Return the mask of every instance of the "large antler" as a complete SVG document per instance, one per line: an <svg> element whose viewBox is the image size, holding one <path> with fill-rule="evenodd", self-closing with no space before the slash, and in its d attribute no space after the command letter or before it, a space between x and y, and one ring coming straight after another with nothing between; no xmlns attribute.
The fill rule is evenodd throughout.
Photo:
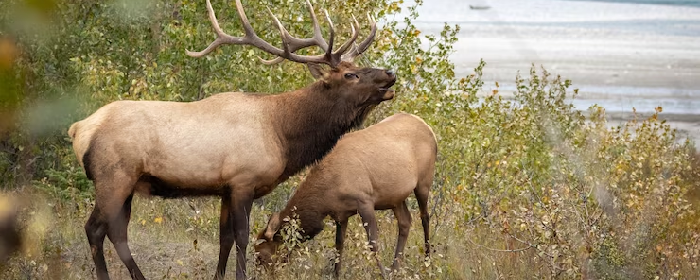
<svg viewBox="0 0 700 280"><path fill-rule="evenodd" d="M257 36L250 23L241 4L240 0L236 0L236 7L245 31L245 37L234 37L227 34L220 27L211 4L210 0L206 0L208 15L217 37L207 48L199 52L186 51L187 55L194 57L201 57L210 53L223 44L246 45L251 45L278 57L272 60L261 60L266 64L275 64L287 59L291 61L302 63L321 63L336 67L341 60L351 60L366 50L373 40L376 33L376 22L370 17L372 28L369 36L358 45L353 45L359 34L355 28L355 24L359 29L359 23L354 18L354 25L351 25L353 35L336 52L332 52L335 33L334 28L327 11L323 10L330 27L330 37L328 43L322 37L321 30L312 6L308 0L306 2L312 18L314 33L313 38L298 38L291 36L278 19L268 7L268 10L280 31L283 44L283 49L275 47ZM315 45L326 51L324 55L297 55L295 51Z"/></svg>

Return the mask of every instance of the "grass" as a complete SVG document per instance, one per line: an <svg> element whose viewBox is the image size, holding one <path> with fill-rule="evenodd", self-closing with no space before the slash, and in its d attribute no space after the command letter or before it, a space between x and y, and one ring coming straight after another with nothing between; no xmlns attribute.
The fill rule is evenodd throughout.
<svg viewBox="0 0 700 280"><path fill-rule="evenodd" d="M414 197L409 197L413 221L402 268L390 276L391 279L516 279L536 278L534 271L548 271L547 263L539 252L503 234L501 225L483 226L461 223L447 213L432 218L431 241L433 245L432 259L426 260L423 256L423 234ZM130 246L135 259L148 279L210 279L215 271L218 253L218 224L219 198L169 199L137 197L133 201L132 221L129 228ZM1 279L94 279L94 267L83 228L92 207L90 199L62 200L34 187L28 187L16 194L24 206L22 220L26 233L24 250L9 260L0 274ZM332 279L333 263L335 257L334 244L335 226L328 219L326 229L318 236L290 254L289 262L279 266L273 271L265 271L253 265L252 245L248 244L249 276L259 279ZM366 235L356 215L350 221L343 260L343 279L379 278L379 272L367 247ZM378 216L380 235L380 258L387 267L391 264L396 237L396 223L390 211L379 211ZM107 241L105 245L105 256L112 279L130 279L128 272L119 259L111 243ZM257 231L263 229L269 216L262 203L256 203L251 216L251 244ZM235 267L235 256L232 252L227 271L229 280L233 278ZM699 275L695 266L694 274L680 278L695 279ZM278 188L275 192L279 195L287 190ZM561 278L556 274L547 278Z"/></svg>
<svg viewBox="0 0 700 280"><path fill-rule="evenodd" d="M167 199L138 197L134 198L132 218L129 229L129 243L136 261L148 279L208 279L213 276L218 258L218 224L219 198ZM0 275L1 279L95 279L94 266L83 227L91 210L90 200L59 200L39 190L27 187L21 196L24 204L22 223L29 234L25 235L25 248L8 262ZM415 199L410 197L413 223L406 248L402 268L389 277L393 279L489 279L524 274L530 264L521 252L502 252L489 249L502 241L486 238L492 234L477 229L460 228L449 221L431 229L432 259L426 261L423 250L423 235ZM325 230L315 238L290 253L289 262L279 266L272 271L266 271L253 265L252 244L248 250L248 275L261 279L332 279L335 256L334 242L335 226L331 220L327 220ZM343 279L379 278L379 271L368 248L366 233L357 215L350 220L343 259ZM396 222L391 211L379 211L378 218L380 233L380 259L385 266L391 265L397 235ZM111 279L131 279L110 242L105 241L105 255ZM265 227L269 213L257 202L251 216L251 244L257 231ZM233 278L235 267L235 256L232 252L227 271L229 278ZM482 245L473 240L474 236L481 236ZM431 225L437 225L434 218ZM504 266L503 261L510 265Z"/></svg>
<svg viewBox="0 0 700 280"><path fill-rule="evenodd" d="M132 218L129 229L129 243L136 261L148 279L199 279L212 277L217 263L218 255L218 230L219 198L178 199L168 200L136 196L134 200ZM91 210L90 201L65 200L56 205L47 202L58 200L36 190L30 190L31 194L20 195L25 203L22 220L26 230L34 233L25 235L25 243L30 245L10 260L0 275L1 279L94 279L94 268L83 226ZM252 261L252 246L249 246L249 274L265 279L285 279L298 278L307 279L332 278L332 267L335 256L334 245L335 225L328 219L326 231L292 253L289 263L273 272L265 272L255 267ZM378 270L374 262L368 261L369 253L366 247L366 235L358 217L354 217L350 223L344 259L344 277L354 278L372 273L378 276ZM379 217L381 236L381 257L386 266L391 264L396 236L395 222L390 211L381 211ZM423 239L419 216L414 216L414 223L406 250L407 264L423 261L422 245ZM112 279L130 279L128 272L118 257L111 243L107 241L105 245L105 256ZM257 230L263 229L270 214L257 203L251 216L251 243ZM227 271L232 279L235 268L235 256L232 252ZM437 254L444 254L440 235L435 236ZM39 230L30 230L34 224Z"/></svg>

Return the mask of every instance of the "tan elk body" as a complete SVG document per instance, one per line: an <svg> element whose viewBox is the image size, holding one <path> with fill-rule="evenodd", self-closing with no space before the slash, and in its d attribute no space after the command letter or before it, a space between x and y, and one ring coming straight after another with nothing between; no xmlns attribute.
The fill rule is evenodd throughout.
<svg viewBox="0 0 700 280"><path fill-rule="evenodd" d="M436 139L430 127L420 118L411 114L399 113L365 129L344 135L331 152L312 169L281 212L273 214L265 230L259 233L255 247L260 263L269 264L282 240L279 230L296 214L299 220L303 237L312 238L324 229L324 217L329 216L336 221L336 249L342 254L344 237L349 217L359 214L366 228L372 251L376 253L378 233L375 210L392 209L398 222L398 237L393 268L397 268L407 239L411 223L411 215L406 204L407 197L413 192L417 199L424 231L426 254L429 254L429 219L427 205L434 174L437 151ZM335 273L338 278L341 262L336 262ZM381 263L377 260L379 267L383 271Z"/></svg>
<svg viewBox="0 0 700 280"><path fill-rule="evenodd" d="M199 101L187 103L150 101L119 101L106 105L87 118L72 125L68 132L72 140L74 151L89 178L95 182L96 196L95 207L85 226L98 279L109 279L103 251L103 239L108 236L133 279L145 279L132 256L126 239L133 194L140 193L171 198L186 196L214 195L222 198L220 222L220 252L215 279L223 278L230 251L235 241L237 245L236 279L245 279L246 252L249 238L249 216L253 200L270 192L274 187L310 164L322 158L344 133L361 124L369 111L380 102L393 98L394 92L390 88L395 82L396 76L389 70L355 67L350 61L369 47L376 33L376 26L372 18L370 35L358 45L353 43L358 36L353 24L353 36L333 53L333 26L326 15L331 28L329 42L324 41L311 5L307 0L314 26L314 38L292 38L273 14L272 16L282 34L284 49L278 49L256 36L244 13L240 0L235 1L246 35L238 38L225 34L218 25L211 3L207 0L207 9L218 38L202 52L187 54L196 57L206 55L222 44L241 44L254 46L279 57L264 63L278 63L284 59L307 64L318 81L302 89L275 95L240 93L221 93ZM326 54L307 56L294 54L298 49L316 45L324 50Z"/></svg>

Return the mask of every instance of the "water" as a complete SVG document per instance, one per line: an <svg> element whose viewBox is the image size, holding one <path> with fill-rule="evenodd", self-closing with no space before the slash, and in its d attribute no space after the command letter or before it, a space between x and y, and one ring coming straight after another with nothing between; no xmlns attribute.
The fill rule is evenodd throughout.
<svg viewBox="0 0 700 280"><path fill-rule="evenodd" d="M426 0L418 10L420 17L413 23L426 34L439 34L444 22L462 26L452 59L459 75L469 74L482 58L488 63L484 76L488 87L498 80L502 89L514 86L512 82L518 72L527 74L532 64L542 65L551 72L572 80L580 91L579 98L573 102L577 108L584 109L593 104L601 105L610 111L631 112L633 107L642 112L653 112L655 107L662 106L665 114L692 115L700 123L700 0L663 1L659 0L595 0L591 1L573 0ZM471 10L468 5L490 5L488 10Z"/></svg>
<svg viewBox="0 0 700 280"><path fill-rule="evenodd" d="M666 5L670 5L689 6L700 7L700 0L566 0L569 1L579 1L602 2L620 3L637 4L649 4Z"/></svg>
<svg viewBox="0 0 700 280"><path fill-rule="evenodd" d="M440 22L436 21L419 20L414 23L421 27L421 31L433 34L438 34L442 29L445 23L452 25L459 25L464 28L470 25L494 25L511 28L515 26L530 27L552 27L550 36L558 35L563 36L569 36L572 34L555 34L565 32L570 33L572 29L579 29L583 34L577 34L577 37L588 32L605 32L613 34L637 35L642 36L647 35L697 37L700 33L700 20L625 20L595 21L549 21L545 22L527 21L499 21L487 22L463 20L449 21Z"/></svg>

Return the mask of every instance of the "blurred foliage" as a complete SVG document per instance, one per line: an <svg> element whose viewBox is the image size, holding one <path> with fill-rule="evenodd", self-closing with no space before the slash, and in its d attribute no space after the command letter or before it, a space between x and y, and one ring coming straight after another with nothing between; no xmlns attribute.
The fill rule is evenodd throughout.
<svg viewBox="0 0 700 280"><path fill-rule="evenodd" d="M348 35L351 14L359 14L361 38L369 31L364 12L379 18L380 26L375 43L358 63L394 69L398 76L396 99L378 108L365 124L369 125L400 110L417 114L432 126L438 138L440 153L431 200L433 259L422 259L422 229L414 223L402 269L394 274L399 278L469 279L474 278L649 279L697 279L700 254L700 225L697 212L700 193L700 158L690 142L681 142L658 114L614 127L607 126L604 108L592 107L586 112L575 111L569 101L577 95L570 82L534 66L525 77L518 76L514 93L500 93L498 84L486 92L482 76L483 62L467 77L456 77L450 59L460 26L445 25L440 34L423 34L414 25L421 0L406 9L405 18L397 18L403 1L316 1L311 1L317 9L328 8L341 41ZM271 58L252 47L226 46L203 58L186 57L184 50L201 50L214 39L203 1L67 0L43 1L4 0L0 6L0 187L30 196L34 206L26 207L21 219L32 225L24 243L32 245L0 275L2 279L33 278L59 274L68 279L90 277L92 263L82 227L92 206L93 188L75 159L66 132L69 125L115 99L193 101L224 90L275 93L299 88L313 81L305 67L294 62L264 67L256 57ZM131 234L144 232L136 260L154 274L168 278L209 278L215 266L218 231L218 201L214 199L188 199L164 202L158 199L136 200ZM264 6L269 6L294 36L311 36L310 20L303 1L267 1L242 3L257 34L277 46L281 41ZM331 276L333 225L292 254L288 265L277 269L271 279L319 278L318 269ZM364 278L377 270L370 258L362 226L350 226L344 257L345 278ZM270 211L282 208L293 188L304 176L296 176L257 203L252 218L254 232L264 227ZM232 1L215 1L213 5L223 29L235 37L243 33ZM380 214L382 259L391 260L395 232L390 214ZM165 254L174 258L165 265L149 257L164 241L182 240L182 250ZM124 269L114 253L108 262L112 272ZM173 271L169 265L192 263L192 270Z"/></svg>

